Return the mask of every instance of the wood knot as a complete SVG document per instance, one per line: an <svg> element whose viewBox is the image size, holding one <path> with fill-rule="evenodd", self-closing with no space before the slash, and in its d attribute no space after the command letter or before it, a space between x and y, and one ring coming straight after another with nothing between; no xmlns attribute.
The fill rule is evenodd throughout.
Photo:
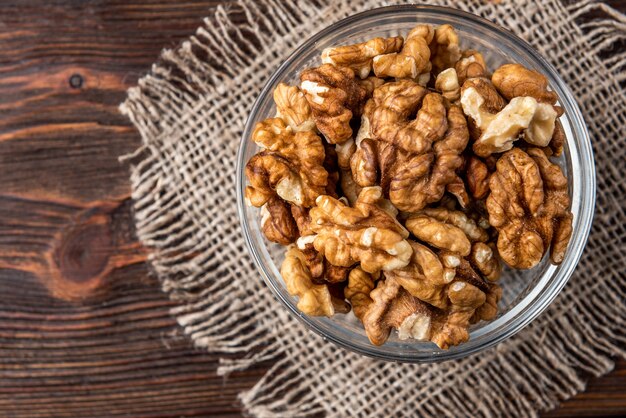
<svg viewBox="0 0 626 418"><path fill-rule="evenodd" d="M81 88L84 82L84 81L83 77L79 74L74 74L70 76L69 80L69 84L71 88L77 89Z"/></svg>
<svg viewBox="0 0 626 418"><path fill-rule="evenodd" d="M64 278L79 283L85 282L99 275L106 269L111 252L111 234L108 216L102 214L98 214L70 227L56 244L53 257L56 265Z"/></svg>
<svg viewBox="0 0 626 418"><path fill-rule="evenodd" d="M45 255L48 273L44 275L43 280L53 296L70 301L80 301L100 296L105 296L111 273L116 269L145 261L146 255L145 249L137 242L133 234L126 231L130 222L130 200L122 201L105 201L95 202L76 213L65 226L55 234L50 250Z"/></svg>

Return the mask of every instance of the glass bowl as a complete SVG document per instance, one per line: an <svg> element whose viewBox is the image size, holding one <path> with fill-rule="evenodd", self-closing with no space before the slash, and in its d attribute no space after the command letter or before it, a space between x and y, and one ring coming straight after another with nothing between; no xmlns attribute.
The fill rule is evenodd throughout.
<svg viewBox="0 0 626 418"><path fill-rule="evenodd" d="M386 360L408 362L429 362L460 358L492 346L515 334L537 317L555 298L572 274L584 248L592 221L595 191L595 172L589 137L581 113L571 92L552 66L524 41L506 30L484 19L462 11L443 7L406 5L379 8L351 16L332 25L311 37L286 59L270 78L253 107L244 131L238 155L237 170L237 192L238 208L242 229L251 254L263 278L279 301L309 328L334 343L362 354ZM557 93L565 112L561 119L567 139L562 156L557 160L568 178L573 216L573 234L564 260L560 266L550 265L547 255L536 268L524 271L505 269L500 281L503 291L498 317L492 321L478 323L471 328L470 341L443 351L433 343L398 339L394 332L383 346L375 346L370 343L361 324L351 313L330 318L305 316L296 309L296 299L288 294L279 271L285 249L281 246L267 241L261 231L259 209L245 206L243 194L246 184L244 169L246 162L259 150L250 138L256 123L275 114L272 93L278 83L283 82L298 85L299 74L304 68L321 65L321 51L326 47L360 42L379 36L404 35L419 22L437 25L448 23L455 27L461 40L461 48L473 48L482 52L491 70L507 62L516 62L540 72L548 78L551 89Z"/></svg>

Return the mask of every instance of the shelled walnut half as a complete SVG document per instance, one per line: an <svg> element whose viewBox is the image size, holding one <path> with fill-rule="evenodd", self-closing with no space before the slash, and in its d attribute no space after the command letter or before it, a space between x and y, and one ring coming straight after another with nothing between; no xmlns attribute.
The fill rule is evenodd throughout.
<svg viewBox="0 0 626 418"><path fill-rule="evenodd" d="M551 261L558 265L563 259L572 230L572 214L568 209L570 203L567 180L559 166L550 162L542 150L535 148L525 151L515 148L501 156L497 163L497 169L490 179L490 194L487 200L490 224L498 230L498 249L502 258L509 266L520 269L528 269L538 264L551 245Z"/></svg>

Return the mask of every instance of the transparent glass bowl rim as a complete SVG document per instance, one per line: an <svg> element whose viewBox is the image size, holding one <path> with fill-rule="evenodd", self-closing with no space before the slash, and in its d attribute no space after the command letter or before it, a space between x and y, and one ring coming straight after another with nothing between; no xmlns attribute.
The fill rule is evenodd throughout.
<svg viewBox="0 0 626 418"><path fill-rule="evenodd" d="M237 157L237 171L236 176L238 213L246 244L257 268L274 295L295 317L320 336L340 346L363 355L384 360L417 363L451 360L461 358L493 346L517 333L530 323L548 307L568 281L577 265L587 241L592 222L594 211L596 182L594 161L589 137L583 117L571 91L551 64L547 61L526 42L509 31L488 20L465 11L442 6L418 5L397 5L377 8L355 14L338 21L315 34L300 45L281 65L270 77L254 103L244 129ZM459 346L459 351L443 350L432 356L417 351L412 356L379 351L377 346L359 347L346 340L326 332L307 316L302 314L290 300L285 299L278 288L279 284L271 272L267 270L259 253L251 240L244 199L245 179L243 172L246 144L254 128L253 121L261 104L268 94L272 94L271 87L277 80L283 79L286 71L294 59L323 39L338 30L365 19L407 12L451 16L477 24L507 38L543 67L558 86L566 94L559 98L562 105L568 110L567 114L580 140L576 143L582 164L588 165L588 177L581 182L582 197L578 225L580 229L573 231L566 258L551 283L544 288L542 293L536 296L528 303L524 304L530 295L510 309L519 311L501 332L492 332L488 339L479 342L471 340Z"/></svg>

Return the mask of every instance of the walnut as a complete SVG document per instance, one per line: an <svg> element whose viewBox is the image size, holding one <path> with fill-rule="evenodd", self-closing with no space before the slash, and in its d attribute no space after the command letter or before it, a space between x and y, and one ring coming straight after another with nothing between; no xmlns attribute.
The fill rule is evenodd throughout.
<svg viewBox="0 0 626 418"><path fill-rule="evenodd" d="M294 132L316 130L315 122L313 120L310 107L302 91L297 87L288 85L284 83L280 83L274 91L273 95L277 110L276 117L284 120Z"/></svg>
<svg viewBox="0 0 626 418"><path fill-rule="evenodd" d="M301 83L301 88L311 108L317 127L330 143L341 143L349 139L352 135L352 129L349 124L353 117L360 115L366 98L366 90L356 82L354 73L351 69L344 67L336 67L331 64L324 64L319 67L304 70L300 75Z"/></svg>
<svg viewBox="0 0 626 418"><path fill-rule="evenodd" d="M567 180L558 165L551 163L540 149L533 148L525 152L518 148L514 148L501 156L497 163L496 171L490 178L490 194L486 201L490 224L498 230L498 238L497 247L501 257L511 267L522 269L531 268L540 262L551 243L551 261L556 264L562 261L571 233L572 214L568 209L570 202L567 190Z"/></svg>
<svg viewBox="0 0 626 418"><path fill-rule="evenodd" d="M434 37L435 33L432 27L428 25L418 25L408 33L401 51L396 53L385 54L376 56L373 60L373 70L377 77L388 77L416 79L420 74L429 72L431 67L430 58L431 53L429 46Z"/></svg>
<svg viewBox="0 0 626 418"><path fill-rule="evenodd" d="M470 320L470 323L476 323L482 320L487 320L485 321L493 320L497 316L498 308L497 306L501 298L502 294L502 288L498 285L494 283L491 283L486 293L485 303L478 307Z"/></svg>
<svg viewBox="0 0 626 418"><path fill-rule="evenodd" d="M409 234L388 212L379 206L383 199L381 187L368 187L363 189L353 207L348 206L340 201L328 196L320 196L317 201L317 206L310 211L313 231L317 234L314 240L315 249L324 255L332 265L348 267L360 262L361 269L369 273L375 273L381 270L390 270L403 267L408 263L411 256L411 248L405 239Z"/></svg>
<svg viewBox="0 0 626 418"><path fill-rule="evenodd" d="M526 151L537 164L542 178L545 192L544 203L539 212L536 221L544 241L545 248L551 245L550 257L553 264L559 264L563 261L572 231L573 216L569 209L570 201L568 190L568 182L560 167L550 161L542 150L535 148L531 148Z"/></svg>
<svg viewBox="0 0 626 418"><path fill-rule="evenodd" d="M414 338L420 340L427 339L432 308L411 295L392 279L378 281L377 287L370 294L371 300L362 319L367 336L372 344L381 345L388 339L392 329L402 330L399 335L400 339ZM421 321L414 320L416 317L425 318Z"/></svg>
<svg viewBox="0 0 626 418"><path fill-rule="evenodd" d="M322 53L322 63L351 68L361 79L365 79L369 75L372 68L372 59L379 55L398 52L402 48L403 42L402 37L395 37L385 38L377 37L366 42L355 44L324 49Z"/></svg>
<svg viewBox="0 0 626 418"><path fill-rule="evenodd" d="M457 253L463 256L468 256L471 251L471 244L474 242L486 242L489 238L489 234L472 219L462 212L439 207L440 208L426 208L419 213L409 216L405 222L406 226L417 238L434 246L434 247Z"/></svg>
<svg viewBox="0 0 626 418"><path fill-rule="evenodd" d="M414 251L409 264L403 268L385 272L385 278L394 280L413 296L436 307L443 309L447 308L448 303L446 292L446 285L450 283L455 277L455 272L454 268L445 268L438 255L426 246L413 241L408 241Z"/></svg>
<svg viewBox="0 0 626 418"><path fill-rule="evenodd" d="M357 80L357 84L361 87L366 91L366 95L368 98L372 95L374 90L384 84L385 80L381 78L371 76L364 79Z"/></svg>
<svg viewBox="0 0 626 418"><path fill-rule="evenodd" d="M443 99L438 93L427 93L427 90L411 80L402 80L387 83L375 90L372 98L366 105L365 114L368 119L372 138L390 143L409 153L419 154L429 150L434 141L442 138L447 129L446 112ZM409 118L417 112L415 120Z"/></svg>
<svg viewBox="0 0 626 418"><path fill-rule="evenodd" d="M253 131L252 140L264 149L251 158L246 165L245 172L250 184L245 190L246 199L254 206L259 207L266 203L272 196L277 195L283 199L294 204L307 207L313 206L316 198L325 193L328 182L328 174L323 166L325 153L321 138L311 131L293 132L281 118L271 118L258 123Z"/></svg>
<svg viewBox="0 0 626 418"><path fill-rule="evenodd" d="M401 151L396 153L393 173L389 175L389 198L400 210L412 212L420 210L430 203L440 201L448 185L458 182L457 170L464 164L461 154L467 145L469 136L465 118L460 108L452 105L447 112L447 123L442 124L448 128L444 136L434 144L432 151L419 155L406 153ZM431 96L429 93L423 101Z"/></svg>
<svg viewBox="0 0 626 418"><path fill-rule="evenodd" d="M325 156L323 164L324 168L328 174L327 179L326 194L333 197L337 197L337 186L339 182L339 172L338 157L335 146L324 141L323 141Z"/></svg>
<svg viewBox="0 0 626 418"><path fill-rule="evenodd" d="M492 76L492 82L501 95L507 99L511 100L516 97L532 97L539 102L554 105L558 98L555 92L548 90L548 81L546 77L536 71L530 70L519 64L505 64L496 70Z"/></svg>
<svg viewBox="0 0 626 418"><path fill-rule="evenodd" d="M276 196L272 196L261 209L261 228L263 233L269 240L283 245L287 245L294 242L299 236L297 225L291 213L291 208L289 204Z"/></svg>
<svg viewBox="0 0 626 418"><path fill-rule="evenodd" d="M437 74L444 70L451 68L461 57L461 52L459 46L459 39L457 34L453 27L447 23L436 28L433 39L429 46L431 51L431 60L434 73Z"/></svg>
<svg viewBox="0 0 626 418"><path fill-rule="evenodd" d="M487 67L481 53L474 50L466 50L461 53L461 58L455 63L454 67L456 71L460 86L468 79L487 76Z"/></svg>
<svg viewBox="0 0 626 418"><path fill-rule="evenodd" d="M346 198L351 206L353 206L357 200L362 187L356 183L350 170L341 170L340 175L340 181L341 189L345 198Z"/></svg>
<svg viewBox="0 0 626 418"><path fill-rule="evenodd" d="M379 282L376 288L370 294L372 300L364 316L363 321L366 332L371 342L376 345L381 345L387 340L392 329L398 329L398 335L401 340L411 338L421 341L432 341L443 349L465 342L469 339L468 328L471 320L475 317L477 309L485 305L486 299L485 293L469 283L457 281L450 285L446 290L446 296L450 303L449 311L439 309L423 302L409 293L393 279L387 279Z"/></svg>
<svg viewBox="0 0 626 418"><path fill-rule="evenodd" d="M313 234L313 232L311 229L311 219L309 210L310 209L295 205L291 205L291 214L297 226L299 236L305 236Z"/></svg>
<svg viewBox="0 0 626 418"><path fill-rule="evenodd" d="M297 247L302 253L304 257L305 263L309 270L313 280L318 283L338 283L343 282L348 278L349 268L333 265L314 248L313 241L315 237L314 235L307 235L305 236L301 236L296 242Z"/></svg>
<svg viewBox="0 0 626 418"><path fill-rule="evenodd" d="M489 192L489 180L490 172L486 164L479 158L473 155L469 157L465 173L469 190L473 198L478 199L482 199L486 198Z"/></svg>
<svg viewBox="0 0 626 418"><path fill-rule="evenodd" d="M356 150L356 145L354 139L349 139L343 143L335 145L335 151L337 155L337 163L339 167L344 170L350 169L350 160L352 156Z"/></svg>
<svg viewBox="0 0 626 418"><path fill-rule="evenodd" d="M507 151L513 147L513 143L523 132L526 141L535 145L546 146L553 135L556 113L550 104L540 103L532 97L515 97L503 108L496 113L492 113L492 109L498 109L501 105L499 97L484 79L470 79L465 82L461 91L461 103L464 112L472 121L475 127L474 132L479 132L479 137L475 141L472 148L475 154L481 157L486 157L494 153Z"/></svg>
<svg viewBox="0 0 626 418"><path fill-rule="evenodd" d="M449 68L444 70L437 75L435 82L435 89L441 93L443 97L444 97L451 102L456 102L460 97L460 87L459 82L455 68Z"/></svg>
<svg viewBox="0 0 626 418"><path fill-rule="evenodd" d="M449 284L456 280L467 282L484 291L488 291L488 285L485 279L493 281L498 279L501 270L497 255L489 245L485 243L489 237L486 231L461 212L440 207L426 209L420 213L409 216L405 222L406 226L418 240L439 250L434 251L422 243L409 241L413 249L413 255L410 262L406 267L385 273L385 277L395 280L413 296L440 309L446 309L449 304L447 293Z"/></svg>
<svg viewBox="0 0 626 418"><path fill-rule="evenodd" d="M352 309L355 315L359 320L363 321L364 315L372 301L369 293L375 288L374 281L371 275L360 268L356 267L350 271L348 278L348 284L344 290L344 296L349 301L352 306Z"/></svg>
<svg viewBox="0 0 626 418"><path fill-rule="evenodd" d="M469 260L471 265L479 272L480 272L482 277L490 281L495 281L500 278L502 267L498 257L496 248L493 243L475 242L472 246Z"/></svg>
<svg viewBox="0 0 626 418"><path fill-rule="evenodd" d="M560 156L563 150L563 147L566 141L565 133L561 122L557 119L555 123L554 131L551 139L548 145L555 156Z"/></svg>
<svg viewBox="0 0 626 418"><path fill-rule="evenodd" d="M284 280L287 290L290 295L298 297L299 299L297 307L302 313L314 316L332 316L335 312L333 301L327 285L323 284L315 284L312 280L311 274L306 264L305 258L301 251L292 245L287 251L281 267L281 274Z"/></svg>
<svg viewBox="0 0 626 418"><path fill-rule="evenodd" d="M469 340L469 333L468 328L473 317L477 309L484 305L486 301L486 294L474 285L461 281L457 281L448 287L448 297L451 304L451 308L443 318L431 325L431 336L430 340L437 344L440 348L445 349Z"/></svg>

